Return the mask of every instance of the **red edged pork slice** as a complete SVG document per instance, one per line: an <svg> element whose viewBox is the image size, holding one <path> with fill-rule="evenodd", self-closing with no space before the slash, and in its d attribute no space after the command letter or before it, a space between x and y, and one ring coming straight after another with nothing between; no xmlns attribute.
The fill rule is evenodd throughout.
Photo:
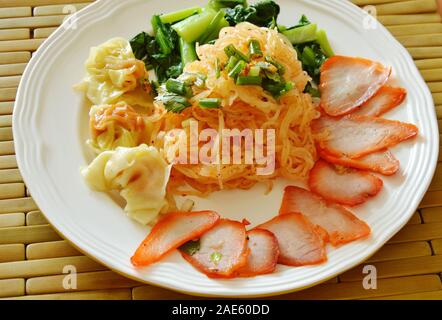
<svg viewBox="0 0 442 320"><path fill-rule="evenodd" d="M406 91L404 88L387 86L382 86L379 90L373 97L363 104L356 110L351 115L361 115L378 117L398 106L403 102L406 96Z"/></svg>
<svg viewBox="0 0 442 320"><path fill-rule="evenodd" d="M354 159L349 158L344 156L340 157L333 156L322 150L318 148L318 152L321 158L322 158L328 162L334 164L358 169L363 170L368 170L374 172L379 173L386 176L390 176L395 174L399 169L400 163L389 150L381 151L369 154L360 158Z"/></svg>
<svg viewBox="0 0 442 320"><path fill-rule="evenodd" d="M366 171L355 169L332 165L322 160L318 160L310 173L308 183L311 191L319 195L324 199L345 205L353 206L361 204L365 202L370 198L376 196L382 188L383 182L381 179Z"/></svg>
<svg viewBox="0 0 442 320"><path fill-rule="evenodd" d="M272 273L275 269L278 261L279 251L278 243L276 237L270 231L262 229L254 229L247 232L249 254L246 265L241 268L237 271L237 276L242 277L251 277L264 274Z"/></svg>
<svg viewBox="0 0 442 320"><path fill-rule="evenodd" d="M223 219L210 230L201 236L199 240L199 249L191 253L180 250L183 257L197 269L204 273L208 276L214 278L227 278L235 276L235 271L242 267L247 263L248 251L245 225L239 222Z"/></svg>
<svg viewBox="0 0 442 320"><path fill-rule="evenodd" d="M220 218L217 212L211 211L201 211L197 212L182 212L170 213L158 222L152 229L148 236L140 245L131 259L133 266L146 266L158 261L169 252L187 242L191 240L199 237L205 232L214 226Z"/></svg>
<svg viewBox="0 0 442 320"><path fill-rule="evenodd" d="M315 135L323 137L321 140L317 141L319 148L331 155L338 157L345 157L355 159L376 152L383 150L396 145L405 140L412 138L418 134L418 128L414 125L397 121L365 116L356 116L350 115L339 119L325 116L313 121L312 128Z"/></svg>
<svg viewBox="0 0 442 320"><path fill-rule="evenodd" d="M265 223L255 228L268 230L274 234L277 239L279 248L279 254L278 263L291 266L300 266L320 264L327 260L324 240L317 232L315 226L310 223L308 219L304 217L301 213L291 212L283 215L280 215Z"/></svg>
<svg viewBox="0 0 442 320"><path fill-rule="evenodd" d="M320 84L319 86L321 94L321 106L326 113L331 116L341 116L351 112L371 98L387 81L391 73L391 68L385 67L377 62L361 58L338 56L333 56L325 61L321 68Z"/></svg>
<svg viewBox="0 0 442 320"><path fill-rule="evenodd" d="M336 246L350 242L359 239L367 237L371 232L370 227L363 221L358 218L349 210L338 204L332 203L327 201L315 194L307 190L293 186L289 186L285 188L283 200L280 210L280 214L284 215L288 212L300 212L306 216L310 221L324 231L327 235L327 241Z"/></svg>

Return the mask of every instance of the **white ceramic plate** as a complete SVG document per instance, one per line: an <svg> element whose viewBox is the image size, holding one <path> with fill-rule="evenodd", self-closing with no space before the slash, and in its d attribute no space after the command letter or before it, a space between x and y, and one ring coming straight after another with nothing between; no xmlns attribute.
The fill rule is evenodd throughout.
<svg viewBox="0 0 442 320"><path fill-rule="evenodd" d="M407 51L380 25L375 29L364 29L365 13L347 1L331 0L279 0L282 10L279 22L289 25L294 25L303 13L327 31L337 54L366 57L393 66L395 81L409 91L406 103L387 115L391 118L414 123L420 128L419 138L394 148L393 152L401 162L401 170L395 177L384 178L385 186L381 194L367 204L354 210L373 228L371 238L346 245L337 249L328 248L328 262L319 266L293 268L280 266L274 274L248 279L213 280L196 271L176 253L159 263L141 270L133 268L129 258L148 232L147 228L139 225L125 216L121 207L107 195L89 190L79 174L79 168L90 162L90 155L85 145L87 134L87 111L83 106L83 97L71 89L84 75L83 65L90 48L116 36L130 38L141 31L149 29L150 14L168 12L193 5L205 4L206 0L125 0L101 0L74 15L75 20L64 24L39 49L27 67L20 85L15 106L13 125L17 159L25 181L38 205L55 228L81 250L112 269L134 279L180 291L204 296L261 296L297 290L311 286L330 278L360 263L374 253L408 221L420 202L430 182L436 166L439 146L436 118L431 95ZM226 217L237 219L248 218L254 225L265 221L277 213L280 204L284 182L280 181L270 195L264 196L262 185L250 191L233 191L216 193L208 199L197 201L197 209L214 209Z"/></svg>

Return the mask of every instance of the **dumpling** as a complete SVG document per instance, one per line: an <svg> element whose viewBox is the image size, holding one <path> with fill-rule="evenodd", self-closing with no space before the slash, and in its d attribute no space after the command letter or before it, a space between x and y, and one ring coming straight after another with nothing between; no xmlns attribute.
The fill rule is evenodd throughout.
<svg viewBox="0 0 442 320"><path fill-rule="evenodd" d="M119 147L134 147L149 141L151 129L153 123L149 121L127 104L123 102L111 105L107 105L93 106L90 111L90 126L91 138L87 143L98 153L109 150L113 150Z"/></svg>
<svg viewBox="0 0 442 320"><path fill-rule="evenodd" d="M147 224L153 221L161 211L167 204L166 197L166 186L169 179L171 167L164 159L156 148L144 144L137 147L131 148L120 147L113 151L105 151L92 161L90 165L82 170L82 174L90 187L98 191L108 191L117 190L126 201L125 211L129 216L142 224Z"/></svg>
<svg viewBox="0 0 442 320"><path fill-rule="evenodd" d="M126 39L120 38L114 38L96 47L91 48L89 56L85 64L87 75L81 84L76 87L79 89L85 91L86 95L91 102L96 105L115 103L121 99L127 100L133 98L131 93L137 90L136 98L141 106L151 105L151 99L148 93L141 88L146 85L148 77L144 62L136 59L129 43Z"/></svg>

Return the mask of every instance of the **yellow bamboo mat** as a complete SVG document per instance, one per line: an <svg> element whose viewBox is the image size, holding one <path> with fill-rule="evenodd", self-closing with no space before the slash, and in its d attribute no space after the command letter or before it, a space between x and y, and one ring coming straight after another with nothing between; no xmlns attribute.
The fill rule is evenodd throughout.
<svg viewBox="0 0 442 320"><path fill-rule="evenodd" d="M24 69L32 54L66 17L66 13L82 8L92 1L86 0L2 0L0 4L0 298L33 299L179 299L191 297L151 286L147 286L125 278L111 271L78 252L56 234L49 225L28 193L16 164L11 124L11 116L18 84ZM407 225L386 245L367 262L377 267L379 280L377 290L364 290L361 283L362 275L361 267L357 267L325 283L303 291L282 296L286 299L442 299L442 165L440 161L433 181L419 209ZM380 21L407 47L432 91L440 127L442 127L442 25L435 0L353 0L356 4L362 6L373 5ZM67 265L75 265L78 272L77 289L66 291L63 287L63 268Z"/></svg>

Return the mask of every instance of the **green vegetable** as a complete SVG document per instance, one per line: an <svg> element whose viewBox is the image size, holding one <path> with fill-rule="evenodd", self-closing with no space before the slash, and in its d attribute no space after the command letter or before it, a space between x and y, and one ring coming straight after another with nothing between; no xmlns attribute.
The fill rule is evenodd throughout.
<svg viewBox="0 0 442 320"><path fill-rule="evenodd" d="M226 70L229 71L233 69L235 67L239 60L236 56L230 56L230 57L226 66Z"/></svg>
<svg viewBox="0 0 442 320"><path fill-rule="evenodd" d="M179 42L180 52L181 59L183 67L192 62L198 59L195 48L195 45L192 43L185 42L184 38L180 38Z"/></svg>
<svg viewBox="0 0 442 320"><path fill-rule="evenodd" d="M182 67L181 58L179 50L179 38L175 31L167 24L163 25L169 39L173 46L172 51L168 54L163 53L155 37L145 32L140 33L130 40L130 43L133 51L136 58L144 62L148 70L154 69L159 82L162 83L169 78L177 78L182 72Z"/></svg>
<svg viewBox="0 0 442 320"><path fill-rule="evenodd" d="M191 43L197 41L206 31L211 22L217 13L216 11L209 9L199 14L191 16L179 22L172 25L172 28L177 32L179 36L183 38L186 42Z"/></svg>
<svg viewBox="0 0 442 320"><path fill-rule="evenodd" d="M250 62L250 61L249 57L244 54L240 51L232 44L231 44L226 47L225 48L224 50L227 56L230 57L234 56L235 57L239 60L244 60L242 61Z"/></svg>
<svg viewBox="0 0 442 320"><path fill-rule="evenodd" d="M162 53L166 55L170 54L172 52L174 45L172 42L171 38L169 36L168 31L158 15L154 15L152 18L151 22L155 35L156 40L161 49Z"/></svg>
<svg viewBox="0 0 442 320"><path fill-rule="evenodd" d="M327 58L326 54L322 50L320 45L316 42L311 42L309 43L301 44L294 46L298 53L298 58L302 63L303 70L305 70L312 78L316 83L319 83L320 74L320 70L322 65Z"/></svg>
<svg viewBox="0 0 442 320"><path fill-rule="evenodd" d="M285 72L285 67L282 65L277 61L273 58L269 56L266 56L265 59L265 61L271 64L276 67L280 75L283 75Z"/></svg>
<svg viewBox="0 0 442 320"><path fill-rule="evenodd" d="M313 41L317 39L317 25L315 24L309 24L307 25L290 29L287 30L282 32L290 41L293 44L298 44Z"/></svg>
<svg viewBox="0 0 442 320"><path fill-rule="evenodd" d="M222 258L222 254L218 252L214 252L210 255L210 259L215 265L219 265L218 264Z"/></svg>
<svg viewBox="0 0 442 320"><path fill-rule="evenodd" d="M199 106L205 108L219 108L221 104L221 99L217 98L205 98L199 100Z"/></svg>
<svg viewBox="0 0 442 320"><path fill-rule="evenodd" d="M273 1L269 0L262 0L248 7L244 5L238 5L233 8L226 8L226 19L232 27L239 23L246 21L261 27L272 27L276 26L277 18L280 12L280 6Z"/></svg>
<svg viewBox="0 0 442 320"><path fill-rule="evenodd" d="M292 83L276 82L266 78L262 85L264 89L265 90L269 92L274 97L278 99L289 91L294 87Z"/></svg>
<svg viewBox="0 0 442 320"><path fill-rule="evenodd" d="M262 78L259 76L239 76L237 79L236 84L239 85L261 85L262 81Z"/></svg>
<svg viewBox="0 0 442 320"><path fill-rule="evenodd" d="M259 41L252 39L249 43L249 52L251 57L253 58L257 57L261 57L263 55Z"/></svg>
<svg viewBox="0 0 442 320"><path fill-rule="evenodd" d="M200 250L200 240L196 240L194 241L192 240L179 247L179 250L184 252L191 256L193 255Z"/></svg>
<svg viewBox="0 0 442 320"><path fill-rule="evenodd" d="M224 19L224 11L220 10L213 18L203 35L201 37L199 41L200 44L204 44L211 40L212 35L218 31L219 33L219 27L222 19Z"/></svg>
<svg viewBox="0 0 442 320"><path fill-rule="evenodd" d="M327 35L325 31L321 29L321 30L318 31L317 36L317 41L319 44L321 48L327 56L328 57L330 57L334 55L334 53L329 42Z"/></svg>
<svg viewBox="0 0 442 320"><path fill-rule="evenodd" d="M193 95L192 89L188 85L181 81L176 79L171 79L166 80L165 86L168 92L170 92L181 96L190 97Z"/></svg>
<svg viewBox="0 0 442 320"><path fill-rule="evenodd" d="M216 10L219 10L223 8L233 8L238 5L240 5L246 7L247 7L247 0L209 0L208 5L210 7Z"/></svg>
<svg viewBox="0 0 442 320"><path fill-rule="evenodd" d="M220 77L221 73L221 68L219 59L217 58L215 61L216 78L218 79Z"/></svg>
<svg viewBox="0 0 442 320"><path fill-rule="evenodd" d="M202 9L199 7L190 7L192 8L187 8L182 10L169 13L160 15L161 22L165 24L167 23L170 24L183 20L195 14L201 13Z"/></svg>
<svg viewBox="0 0 442 320"><path fill-rule="evenodd" d="M190 106L191 106L191 103L184 97L175 94L167 93L167 94L156 98L163 102L164 105L166 110L170 112L176 113L180 113L185 109Z"/></svg>
<svg viewBox="0 0 442 320"><path fill-rule="evenodd" d="M261 68L260 67L255 65L256 66L251 67L248 73L248 76L259 76L261 72Z"/></svg>
<svg viewBox="0 0 442 320"><path fill-rule="evenodd" d="M236 78L246 67L247 65L245 61L241 60L239 60L237 64L231 69L228 75L228 76L232 78Z"/></svg>
<svg viewBox="0 0 442 320"><path fill-rule="evenodd" d="M207 38L206 43L210 43L217 39L218 39L220 31L224 28L229 26L229 24L225 18L223 17L220 21L217 27Z"/></svg>

